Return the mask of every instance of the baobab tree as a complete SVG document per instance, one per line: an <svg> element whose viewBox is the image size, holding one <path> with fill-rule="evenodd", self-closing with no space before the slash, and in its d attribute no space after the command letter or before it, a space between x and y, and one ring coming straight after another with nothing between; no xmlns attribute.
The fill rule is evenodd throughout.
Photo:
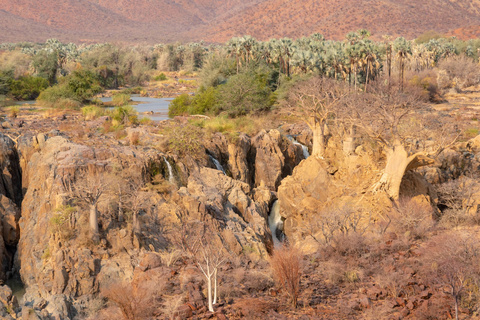
<svg viewBox="0 0 480 320"><path fill-rule="evenodd" d="M435 164L435 158L446 148L455 142L458 134L454 128L453 120L447 116L436 113L423 107L419 97L413 92L403 92L396 90L389 92L385 84L375 83L370 93L363 93L353 94L344 100L345 104L345 119L353 124L369 137L381 145L386 156L386 163L381 178L375 185L374 190L384 190L392 200L397 201L399 197L400 187L405 172L424 166Z"/></svg>
<svg viewBox="0 0 480 320"><path fill-rule="evenodd" d="M90 236L93 241L99 241L98 210L98 204L105 199L105 198L110 186L110 181L93 166L92 166L80 174L80 177L74 180L63 179L63 185L66 192L67 190L69 197L88 206L89 212L89 222Z"/></svg>
<svg viewBox="0 0 480 320"><path fill-rule="evenodd" d="M342 103L341 100L347 95L348 89L343 82L339 82L333 79L320 77L314 77L305 81L299 82L290 90L288 100L290 107L299 112L312 131L313 135L313 141L312 156L319 158L323 158L325 153L326 140L326 133L328 128L329 122L334 121L338 118Z"/></svg>

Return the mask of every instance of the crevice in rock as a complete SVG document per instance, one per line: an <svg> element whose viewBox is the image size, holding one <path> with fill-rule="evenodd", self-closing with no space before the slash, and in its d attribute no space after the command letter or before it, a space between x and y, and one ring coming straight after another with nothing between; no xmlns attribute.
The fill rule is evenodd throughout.
<svg viewBox="0 0 480 320"><path fill-rule="evenodd" d="M3 255L2 259L2 281L12 289L13 293L17 300L21 301L25 292L25 288L20 276L18 265L15 263L20 235L19 223L23 198L22 171L19 154L15 144L10 138L0 134L0 180L1 184L0 193L0 211L2 214L1 220L2 226Z"/></svg>

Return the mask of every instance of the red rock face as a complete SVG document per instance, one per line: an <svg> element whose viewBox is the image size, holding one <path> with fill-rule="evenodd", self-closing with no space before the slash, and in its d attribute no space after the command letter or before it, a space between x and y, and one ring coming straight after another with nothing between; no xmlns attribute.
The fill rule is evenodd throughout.
<svg viewBox="0 0 480 320"><path fill-rule="evenodd" d="M58 1L48 0L40 2L32 0L0 0L0 42L41 41L54 37L63 41L84 42L96 42L115 41L156 43L181 40L188 41L205 40L211 42L224 42L232 37L249 34L259 39L264 40L274 37L299 37L316 32L323 33L327 38L342 39L346 33L365 27L380 39L382 34L398 35L413 38L426 31L449 32L458 37L470 37L478 35L478 24L480 12L480 2L475 0L438 0L426 2L419 2L414 0L392 1L379 0L364 2L349 0L331 0L321 1L311 0L273 1L249 0L244 1L236 0L221 1L215 0L136 1L130 0L66 0Z"/></svg>

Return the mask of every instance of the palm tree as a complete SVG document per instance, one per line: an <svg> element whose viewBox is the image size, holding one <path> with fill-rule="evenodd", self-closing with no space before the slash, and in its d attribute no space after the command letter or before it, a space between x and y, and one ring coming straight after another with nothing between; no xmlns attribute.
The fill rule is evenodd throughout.
<svg viewBox="0 0 480 320"><path fill-rule="evenodd" d="M393 49L396 54L397 57L399 62L399 80L401 84L401 89L403 92L404 86L404 77L405 61L408 56L412 53L411 44L411 43L404 38L403 37L399 37L394 41L393 45Z"/></svg>

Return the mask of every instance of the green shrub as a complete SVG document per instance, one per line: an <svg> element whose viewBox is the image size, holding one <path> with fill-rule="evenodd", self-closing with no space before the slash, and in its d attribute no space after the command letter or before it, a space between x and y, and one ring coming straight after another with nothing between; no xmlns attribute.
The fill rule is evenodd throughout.
<svg viewBox="0 0 480 320"><path fill-rule="evenodd" d="M15 79L14 78L13 70L9 70L7 71L0 71L0 95L7 95L10 91L11 82Z"/></svg>
<svg viewBox="0 0 480 320"><path fill-rule="evenodd" d="M135 124L138 123L138 119L136 109L129 105L125 105L127 106L123 106L115 107L113 110L111 115L113 120L112 122L114 126L125 125Z"/></svg>
<svg viewBox="0 0 480 320"><path fill-rule="evenodd" d="M245 72L231 77L226 84L219 86L218 91L219 92L218 97L217 112L226 112L229 116L234 117L260 111L268 110L272 106L272 102L270 98L272 92L267 84L267 80L263 75L252 72Z"/></svg>
<svg viewBox="0 0 480 320"><path fill-rule="evenodd" d="M88 105L90 106L86 106L81 109L82 113L83 117L84 115L85 120L90 120L95 119L102 116L106 113L104 108L99 107L95 105Z"/></svg>
<svg viewBox="0 0 480 320"><path fill-rule="evenodd" d="M14 98L18 100L33 100L37 98L42 91L48 87L48 82L45 78L29 76L25 76L20 78L17 80L12 80L10 87L10 95Z"/></svg>
<svg viewBox="0 0 480 320"><path fill-rule="evenodd" d="M168 79L167 76L163 73L161 73L155 77L154 80L157 81L164 81Z"/></svg>
<svg viewBox="0 0 480 320"><path fill-rule="evenodd" d="M131 99L129 94L123 93L119 93L112 96L112 105L117 106L123 106L128 105Z"/></svg>
<svg viewBox="0 0 480 320"><path fill-rule="evenodd" d="M193 101L193 98L189 95L185 93L179 96L172 100L169 106L169 110L168 113L169 117L175 117L173 116L183 115L188 113L189 108Z"/></svg>
<svg viewBox="0 0 480 320"><path fill-rule="evenodd" d="M188 114L204 114L211 113L217 105L218 101L218 91L215 87L210 87L205 90L200 91L193 97L193 101L188 110Z"/></svg>
<svg viewBox="0 0 480 320"><path fill-rule="evenodd" d="M91 71L77 70L70 75L62 79L60 83L43 91L39 96L38 99L41 103L54 107L61 107L63 106L59 103L62 99L64 101L66 100L75 101L80 104L87 101L103 90L95 76Z"/></svg>

